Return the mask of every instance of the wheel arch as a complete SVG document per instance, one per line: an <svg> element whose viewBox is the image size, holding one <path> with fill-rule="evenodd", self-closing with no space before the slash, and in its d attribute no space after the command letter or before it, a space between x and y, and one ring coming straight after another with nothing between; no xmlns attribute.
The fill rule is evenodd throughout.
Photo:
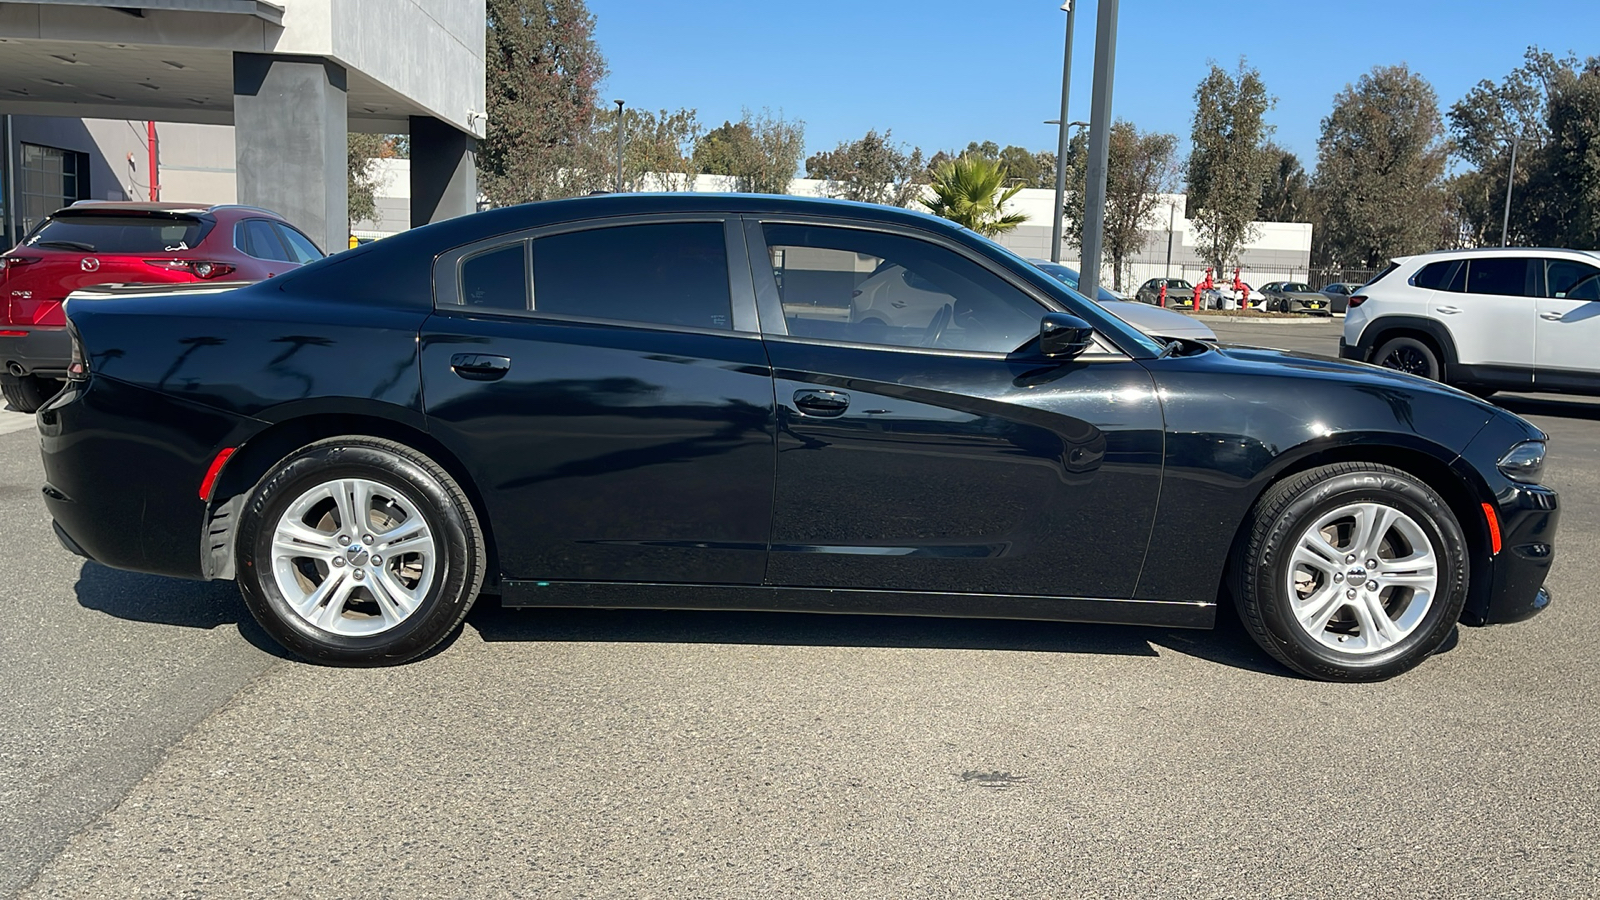
<svg viewBox="0 0 1600 900"><path fill-rule="evenodd" d="M320 440L343 435L356 435L386 439L401 443L429 457L446 470L466 494L479 521L485 544L485 589L497 585L499 573L496 545L482 494L460 459L416 422L374 412L338 413L321 411L280 419L239 445L219 474L207 510L203 562L207 579L233 578L234 543L239 509L259 482L283 459L303 447Z"/></svg>
<svg viewBox="0 0 1600 900"><path fill-rule="evenodd" d="M1362 337L1361 343L1365 347L1364 358L1376 364L1375 356L1378 348L1390 340L1401 337L1408 337L1422 341L1433 349L1438 356L1441 366L1441 382L1448 382L1452 370L1460 364L1455 344L1447 328L1435 320L1418 316L1387 316L1370 323Z"/></svg>
<svg viewBox="0 0 1600 900"><path fill-rule="evenodd" d="M1466 540L1469 560L1490 559L1492 550L1492 539L1480 505L1493 500L1487 485L1475 480L1452 464L1460 457L1437 446L1407 446L1391 443L1346 443L1322 448L1310 448L1279 465L1260 484L1246 516L1242 519L1230 544L1218 595L1218 605L1236 603L1235 595L1238 559L1251 530L1257 504L1272 486L1307 470L1336 463L1369 463L1391 466L1417 478L1439 493L1455 516ZM1468 595L1462 619L1470 624L1482 624L1492 586L1492 566L1472 566L1469 574Z"/></svg>

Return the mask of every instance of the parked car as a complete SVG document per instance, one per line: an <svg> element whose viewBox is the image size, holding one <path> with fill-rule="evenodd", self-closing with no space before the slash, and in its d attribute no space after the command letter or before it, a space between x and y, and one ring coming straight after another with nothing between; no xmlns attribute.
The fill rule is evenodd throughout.
<svg viewBox="0 0 1600 900"><path fill-rule="evenodd" d="M0 255L0 293L6 301L0 308L0 386L7 401L18 411L33 412L62 387L69 354L62 304L72 290L108 283L172 284L211 281L259 281L324 257L313 241L271 211L242 206L107 201L78 203L49 215L14 248Z"/></svg>
<svg viewBox="0 0 1600 900"><path fill-rule="evenodd" d="M373 665L409 661L449 636L482 590L513 606L669 607L991 617L1207 627L1230 601L1268 654L1307 676L1338 680L1381 679L1416 665L1465 623L1514 622L1545 608L1559 500L1539 483L1546 436L1515 415L1425 379L1331 359L1189 341L1159 344L995 243L941 219L892 207L770 196L619 194L501 208L416 229L229 293L72 300L70 385L38 412L47 504L64 547L109 566L184 578L237 579L250 611L285 648L320 664ZM926 316L893 323L850 319L852 293L888 262L948 299Z"/></svg>
<svg viewBox="0 0 1600 900"><path fill-rule="evenodd" d="M1343 314L1347 312L1348 302L1349 297L1359 291L1361 283L1331 283L1323 287L1320 291L1328 300L1330 314Z"/></svg>
<svg viewBox="0 0 1600 900"><path fill-rule="evenodd" d="M1158 339L1183 338L1216 342L1216 334L1202 322L1178 312L1124 300L1102 286L1098 291L1097 301L1103 308L1147 334ZM1079 273L1067 266L1043 260L1031 259L1030 262L1074 291L1078 291Z"/></svg>
<svg viewBox="0 0 1600 900"><path fill-rule="evenodd" d="M1295 313L1330 314L1331 302L1327 296L1310 288L1308 284L1299 282L1279 281L1263 285L1261 291L1265 310L1271 312Z"/></svg>
<svg viewBox="0 0 1600 900"><path fill-rule="evenodd" d="M1444 382L1484 396L1499 390L1569 392L1600 395L1600 262L1600 254L1575 250L1493 248L1431 253L1397 259L1351 298L1341 341L1341 355Z"/></svg>
<svg viewBox="0 0 1600 900"><path fill-rule="evenodd" d="M1167 289L1167 304L1169 308L1183 307L1188 308L1193 306L1194 285L1182 279L1166 279L1156 278L1147 280L1136 292L1134 299L1138 302L1155 305L1159 303L1161 287L1164 282Z"/></svg>

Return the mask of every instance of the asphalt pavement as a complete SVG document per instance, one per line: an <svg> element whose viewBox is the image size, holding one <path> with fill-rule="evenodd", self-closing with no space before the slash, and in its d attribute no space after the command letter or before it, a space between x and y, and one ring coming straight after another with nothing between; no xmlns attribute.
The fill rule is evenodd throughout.
<svg viewBox="0 0 1600 900"><path fill-rule="evenodd" d="M274 656L230 588L118 573L75 559L57 546L38 495L38 454L28 430L0 436L0 712L0 864L0 892L26 897L1257 897L1585 897L1600 894L1600 722L1595 714L1600 665L1589 587L1600 574L1600 399L1496 397L1552 434L1547 480L1564 493L1552 608L1526 624L1460 631L1448 650L1415 671L1380 685L1340 686L1302 680L1277 667L1230 621L1217 632L962 620L675 612L502 610L481 604L454 641L416 664L385 670L328 670ZM1214 324L1225 339L1336 353L1337 325Z"/></svg>

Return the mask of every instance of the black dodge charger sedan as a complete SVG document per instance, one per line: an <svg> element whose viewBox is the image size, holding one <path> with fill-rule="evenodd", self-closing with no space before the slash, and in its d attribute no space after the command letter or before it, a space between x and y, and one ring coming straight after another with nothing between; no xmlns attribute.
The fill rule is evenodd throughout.
<svg viewBox="0 0 1600 900"><path fill-rule="evenodd" d="M1456 625L1519 621L1542 609L1558 514L1556 493L1539 485L1546 436L1523 420L1451 388L1395 372L1318 357L1147 338L1000 246L934 217L882 207L760 195L617 195L509 207L419 228L237 291L75 298L67 306L75 351L70 384L38 413L50 509L65 547L108 566L186 578L237 580L252 613L287 649L321 664L366 665L409 661L451 634L481 592L509 605L752 609L1031 619L1207 627L1229 602L1267 652L1299 673L1334 680L1377 680L1410 668L1439 647ZM869 305L912 296L920 316L880 315ZM903 281L894 291L860 289L869 278Z"/></svg>

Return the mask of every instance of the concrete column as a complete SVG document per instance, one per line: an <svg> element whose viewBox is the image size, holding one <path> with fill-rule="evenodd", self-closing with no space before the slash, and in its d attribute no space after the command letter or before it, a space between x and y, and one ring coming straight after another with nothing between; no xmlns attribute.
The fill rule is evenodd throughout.
<svg viewBox="0 0 1600 900"><path fill-rule="evenodd" d="M410 166L410 225L416 227L472 213L476 210L475 142L472 137L443 121L430 117L412 116L410 120L411 155Z"/></svg>
<svg viewBox="0 0 1600 900"><path fill-rule="evenodd" d="M263 207L277 212L306 233L328 254L348 247L348 176L346 72L341 66L318 57L297 57L237 52L233 54L235 138L238 200L242 204Z"/></svg>

